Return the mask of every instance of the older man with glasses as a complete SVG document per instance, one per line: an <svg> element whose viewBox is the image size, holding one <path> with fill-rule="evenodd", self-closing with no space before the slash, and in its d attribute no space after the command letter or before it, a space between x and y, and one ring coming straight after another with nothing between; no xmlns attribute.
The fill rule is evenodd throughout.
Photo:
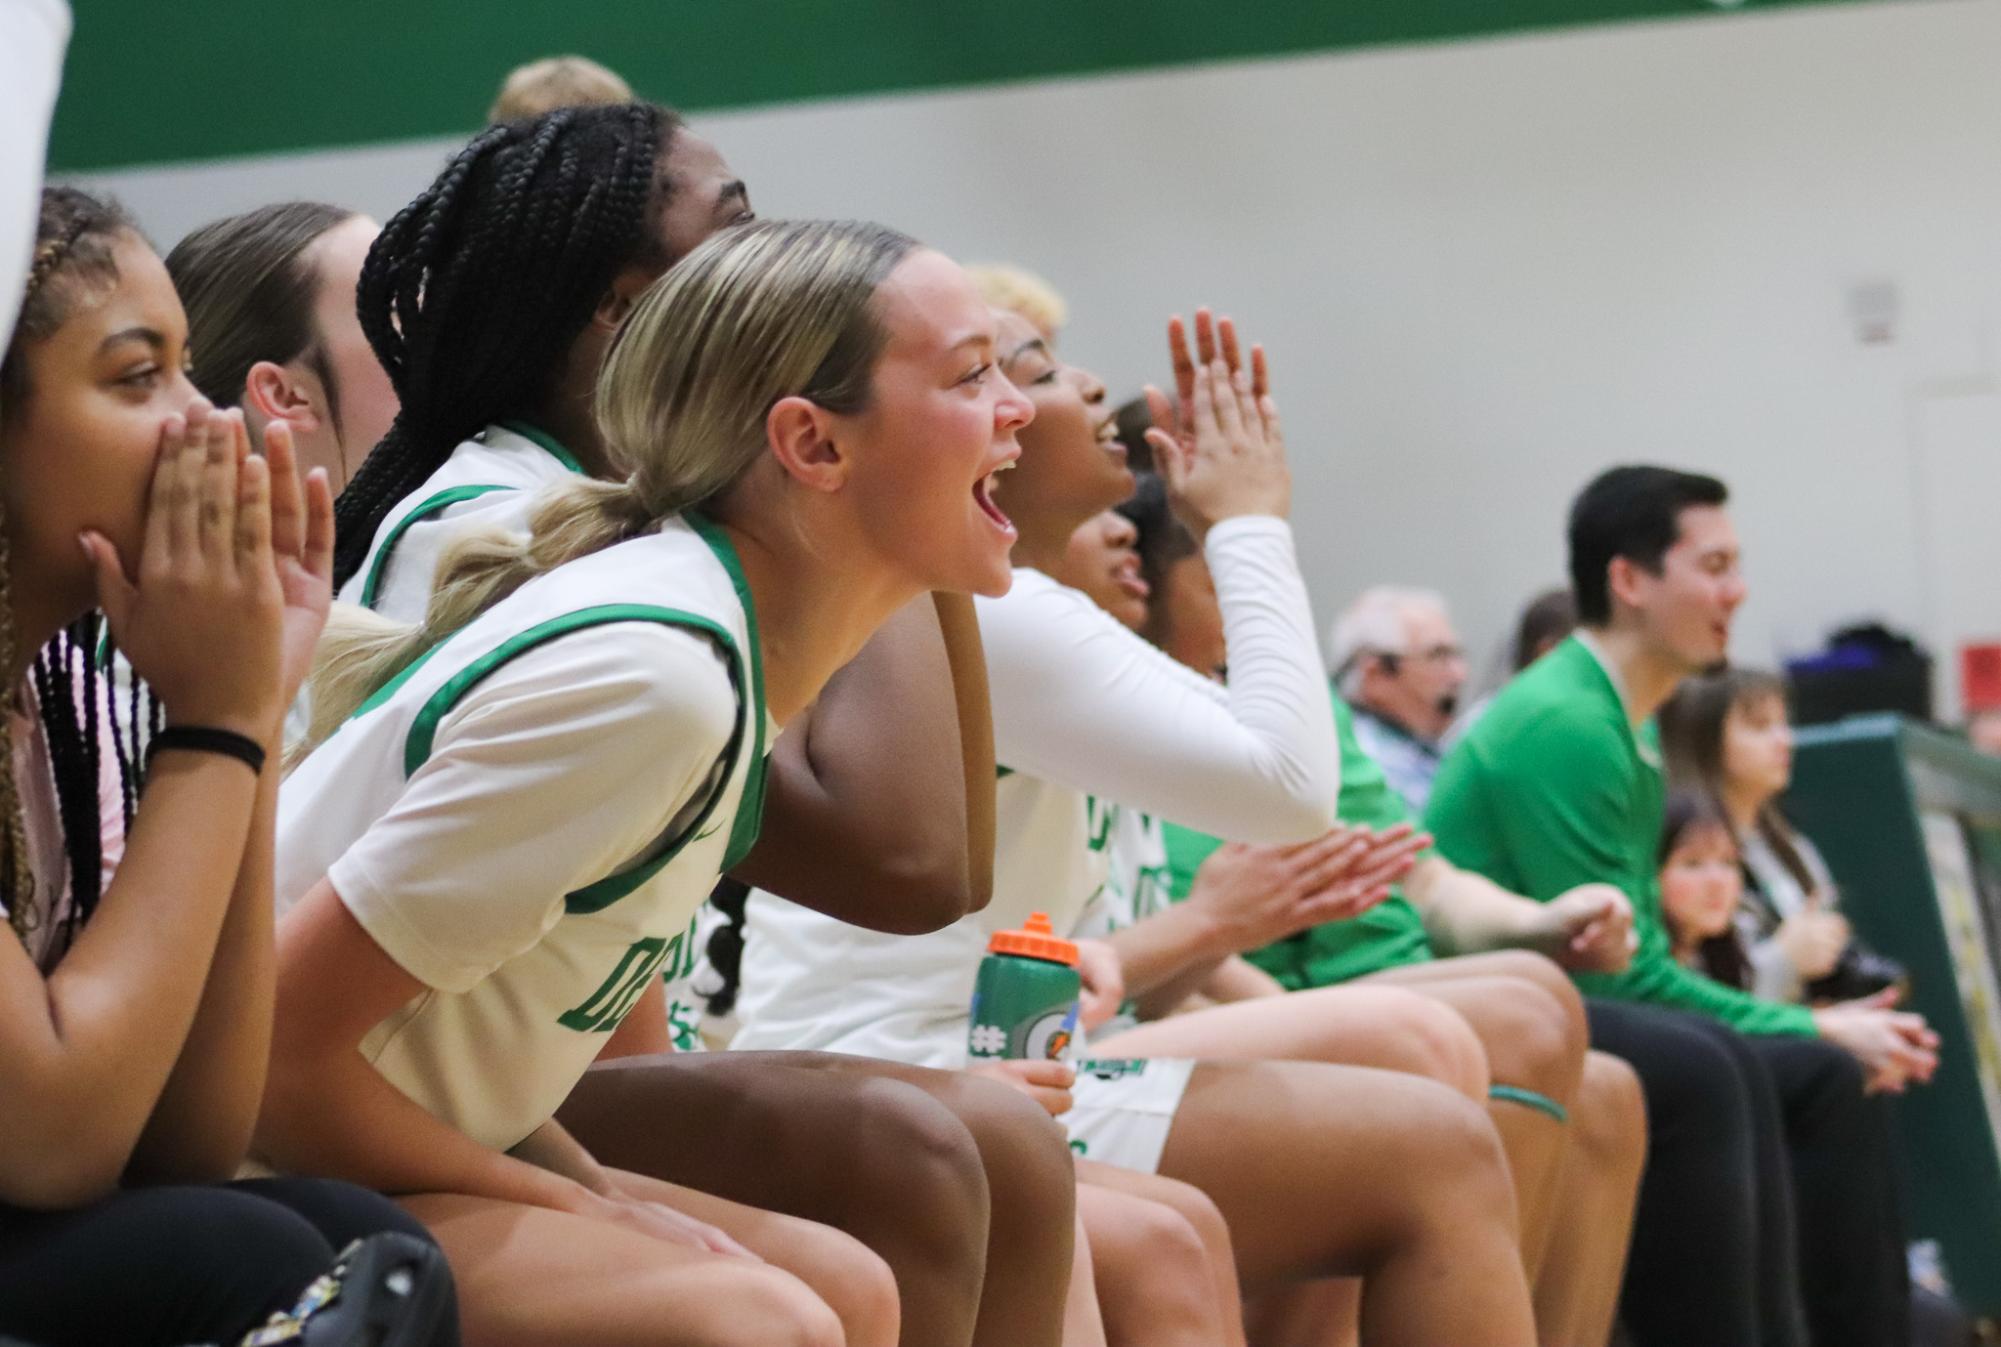
<svg viewBox="0 0 2001 1347"><path fill-rule="evenodd" d="M1442 757L1441 743L1458 709L1470 671L1443 598L1433 591L1380 585L1361 593L1333 624L1329 637L1329 660L1339 692L1353 709L1356 736L1415 814L1423 813Z"/></svg>

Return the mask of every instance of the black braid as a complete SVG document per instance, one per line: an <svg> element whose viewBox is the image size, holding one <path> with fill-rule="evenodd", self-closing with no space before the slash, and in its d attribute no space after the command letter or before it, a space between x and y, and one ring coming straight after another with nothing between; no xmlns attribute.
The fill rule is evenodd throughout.
<svg viewBox="0 0 2001 1347"><path fill-rule="evenodd" d="M150 691L128 664L129 695L124 716L119 715L116 684L117 652L115 643L107 631L93 648L99 650L98 665L103 677L105 718L119 775L123 827L128 835L133 825L143 782L145 746L160 725L144 718ZM101 622L101 618L94 614L90 620Z"/></svg>
<svg viewBox="0 0 2001 1347"><path fill-rule="evenodd" d="M79 644L81 625L65 630L37 655L32 672L56 789L58 813L70 874L71 910L68 918L71 931L89 917L101 895L102 841L99 790L99 744L96 714L95 652ZM79 693L84 703L79 716Z"/></svg>
<svg viewBox="0 0 2001 1347"><path fill-rule="evenodd" d="M343 584L360 568L382 519L440 466L458 444L490 423L531 413L547 396L568 352L619 271L638 262L668 263L655 226L667 186L655 165L681 124L678 114L650 103L556 110L534 120L491 127L473 139L418 198L389 221L367 255L357 290L359 324L402 401L392 428L357 470L336 504L335 584Z"/></svg>
<svg viewBox="0 0 2001 1347"><path fill-rule="evenodd" d="M728 1015L734 1007L741 988L741 970L749 886L726 876L712 890L709 901L727 920L712 931L705 952L710 965L720 979L719 988L707 996L709 1012L718 1017Z"/></svg>

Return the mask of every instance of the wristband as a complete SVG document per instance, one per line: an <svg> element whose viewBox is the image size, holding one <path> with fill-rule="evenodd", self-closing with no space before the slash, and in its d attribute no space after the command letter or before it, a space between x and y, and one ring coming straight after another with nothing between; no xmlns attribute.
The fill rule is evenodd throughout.
<svg viewBox="0 0 2001 1347"><path fill-rule="evenodd" d="M233 731L212 727L185 725L169 725L152 736L147 749L147 763L149 771L154 757L161 751L180 750L217 754L236 759L250 768L254 774L261 774L267 757L265 748L252 738Z"/></svg>

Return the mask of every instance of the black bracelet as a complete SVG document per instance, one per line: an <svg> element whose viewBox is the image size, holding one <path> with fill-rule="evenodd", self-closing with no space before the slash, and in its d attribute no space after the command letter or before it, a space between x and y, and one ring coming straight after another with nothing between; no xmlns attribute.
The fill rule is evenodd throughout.
<svg viewBox="0 0 2001 1347"><path fill-rule="evenodd" d="M266 749L252 738L233 731L213 727L186 725L169 725L152 736L147 749L147 764L150 771L153 758L161 751L180 750L218 754L240 760L256 774L261 774L266 761Z"/></svg>

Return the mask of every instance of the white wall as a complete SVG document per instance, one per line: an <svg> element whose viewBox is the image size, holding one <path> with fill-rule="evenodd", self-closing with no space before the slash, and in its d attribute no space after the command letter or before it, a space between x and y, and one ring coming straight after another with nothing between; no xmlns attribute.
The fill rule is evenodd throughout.
<svg viewBox="0 0 2001 1347"><path fill-rule="evenodd" d="M1560 578L1562 511L1588 475L1613 461L1655 460L1720 471L1734 486L1754 593L1740 624L1739 656L1760 660L1815 645L1828 625L1861 613L1920 628L1933 619L1931 536L1922 526L1917 436L1928 397L1988 394L2001 385L1993 334L2001 307L2001 0L1900 0L1395 50L763 110L698 119L748 179L764 214L866 215L900 225L967 259L1011 259L1042 270L1069 294L1076 317L1064 347L1123 393L1162 373L1159 319L1172 307L1217 303L1272 347L1294 454L1302 551L1324 620L1360 585L1390 579L1444 589L1476 650L1498 641L1525 595ZM320 195L386 213L415 192L449 146L431 144L105 177L163 240L212 215L286 195ZM1892 341L1863 345L1846 310L1850 286L1893 281L1902 305ZM2001 637L2001 596L1976 633Z"/></svg>

